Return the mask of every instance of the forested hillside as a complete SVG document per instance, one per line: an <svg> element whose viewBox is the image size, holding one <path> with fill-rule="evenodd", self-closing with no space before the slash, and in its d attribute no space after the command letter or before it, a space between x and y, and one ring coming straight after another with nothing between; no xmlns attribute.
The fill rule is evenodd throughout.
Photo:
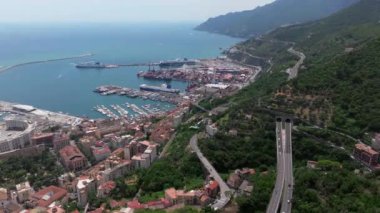
<svg viewBox="0 0 380 213"><path fill-rule="evenodd" d="M237 199L241 212L265 212L274 182L272 173L275 169L274 111L286 112L299 118L298 129L293 135L293 152L295 172L295 188L293 206L293 212L363 212L380 212L380 179L378 174L366 172L366 169L350 158L355 140L345 134L361 139L366 143L366 133L380 132L380 92L380 6L380 0L364 0L359 3L327 18L310 23L278 29L259 39L251 39L233 48L229 55L233 59L254 64L252 57L263 57L268 64L273 63L269 73L263 73L257 81L233 97L220 100L209 99L203 102L203 106L210 108L221 103L229 103L230 108L226 113L213 117L221 131L213 138L206 139L201 142L201 149L220 171L224 172L243 167L255 167L259 172L253 179L255 186L253 196L242 196ZM288 53L287 48L291 47L304 52L307 58L297 78L289 81L284 70L294 64L297 58ZM308 169L305 164L309 159L318 162L319 169ZM233 129L239 133L233 137L227 133Z"/></svg>
<svg viewBox="0 0 380 213"><path fill-rule="evenodd" d="M199 30L239 37L248 37L261 35L269 31L285 25L301 23L322 18L332 14L354 3L358 2L358 0L336 0L332 1L328 0L278 0L270 4L252 10L227 14L210 19L196 28Z"/></svg>

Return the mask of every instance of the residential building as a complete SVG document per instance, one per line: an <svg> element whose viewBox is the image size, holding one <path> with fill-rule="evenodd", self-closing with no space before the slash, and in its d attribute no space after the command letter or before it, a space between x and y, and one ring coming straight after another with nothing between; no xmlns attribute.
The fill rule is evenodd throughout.
<svg viewBox="0 0 380 213"><path fill-rule="evenodd" d="M177 190L174 188L170 188L165 190L165 199L169 201L171 205L181 204L190 205L195 205L199 203L196 194L197 194L196 191L192 190L193 191L186 192L183 190Z"/></svg>
<svg viewBox="0 0 380 213"><path fill-rule="evenodd" d="M177 203L177 196L176 189L174 188L168 188L170 189L166 189L165 192L165 199L167 199L172 205L176 205Z"/></svg>
<svg viewBox="0 0 380 213"><path fill-rule="evenodd" d="M219 190L219 185L217 181L213 180L211 181L206 185L205 189L207 193L207 195L211 197L212 198L216 198L217 194L218 196Z"/></svg>
<svg viewBox="0 0 380 213"><path fill-rule="evenodd" d="M111 155L111 151L107 144L101 141L99 141L95 144L96 145L91 147L93 156L97 160L95 161L100 161L104 160L110 156Z"/></svg>
<svg viewBox="0 0 380 213"><path fill-rule="evenodd" d="M33 145L38 145L43 144L49 146L51 146L53 142L54 134L55 133L44 133L40 132L38 133L34 133L31 139Z"/></svg>
<svg viewBox="0 0 380 213"><path fill-rule="evenodd" d="M355 145L355 148L353 152L353 156L358 160L366 165L370 167L376 167L378 166L379 152L376 151L371 148L371 147L361 143L359 143Z"/></svg>
<svg viewBox="0 0 380 213"><path fill-rule="evenodd" d="M143 154L137 154L139 155L135 155L132 157L132 161L134 168L138 169L143 168L148 168L150 165L150 160L149 155Z"/></svg>
<svg viewBox="0 0 380 213"><path fill-rule="evenodd" d="M82 176L81 178L80 176L76 185L76 189L78 201L78 206L83 207L87 204L88 200L88 196L90 192L95 192L96 188L96 183L94 179L86 176Z"/></svg>
<svg viewBox="0 0 380 213"><path fill-rule="evenodd" d="M27 181L19 184L16 184L16 190L17 198L18 202L22 203L31 198L31 197L35 192L33 188L31 187L29 182Z"/></svg>
<svg viewBox="0 0 380 213"><path fill-rule="evenodd" d="M67 134L63 133L58 133L54 135L53 142L53 146L54 150L58 151L57 152L66 146L68 146L70 143L70 138Z"/></svg>
<svg viewBox="0 0 380 213"><path fill-rule="evenodd" d="M110 194L112 190L116 188L116 183L113 181L107 181L107 182L100 184L97 189L97 196L98 198L102 198L106 197Z"/></svg>
<svg viewBox="0 0 380 213"><path fill-rule="evenodd" d="M4 188L0 188L0 212L2 208L3 209L9 204L10 200L8 194L8 190Z"/></svg>
<svg viewBox="0 0 380 213"><path fill-rule="evenodd" d="M49 186L38 191L34 194L33 194L31 198L32 202L37 204L36 206L47 208L51 204L54 202L60 202L60 204L65 204L67 201L67 192L65 189L54 186Z"/></svg>

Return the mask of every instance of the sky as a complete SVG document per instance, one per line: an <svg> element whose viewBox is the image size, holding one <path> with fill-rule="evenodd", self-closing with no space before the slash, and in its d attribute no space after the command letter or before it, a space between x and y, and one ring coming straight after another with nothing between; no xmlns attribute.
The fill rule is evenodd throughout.
<svg viewBox="0 0 380 213"><path fill-rule="evenodd" d="M195 22L204 21L211 17L224 14L230 12L252 9L258 6L267 4L275 0L0 0L0 22L133 22L175 22L190 21Z"/></svg>

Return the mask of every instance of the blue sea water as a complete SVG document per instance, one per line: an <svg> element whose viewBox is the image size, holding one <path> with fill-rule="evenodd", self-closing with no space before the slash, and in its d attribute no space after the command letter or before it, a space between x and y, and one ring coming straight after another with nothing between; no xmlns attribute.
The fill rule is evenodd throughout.
<svg viewBox="0 0 380 213"><path fill-rule="evenodd" d="M127 102L142 105L154 102L116 96L101 96L92 92L97 86L111 84L134 88L138 88L140 84L145 83L152 85L158 85L163 82L151 81L137 78L136 73L145 68L127 67L105 70L77 70L73 64L94 60L113 64L155 62L185 57L190 58L211 58L219 55L222 48L227 48L240 41L234 38L201 32L193 31L194 24L79 24L71 25L67 24L53 25L44 24L34 25L16 25L4 24L0 29L0 67L30 61L74 56L90 52L96 55L86 58L76 59L29 65L16 68L0 74L0 100L32 105L37 107L54 111L60 111L78 116L87 116L93 118L103 117L98 113L92 110L95 105L102 105L121 104ZM173 82L173 87L184 90L186 84L182 82Z"/></svg>

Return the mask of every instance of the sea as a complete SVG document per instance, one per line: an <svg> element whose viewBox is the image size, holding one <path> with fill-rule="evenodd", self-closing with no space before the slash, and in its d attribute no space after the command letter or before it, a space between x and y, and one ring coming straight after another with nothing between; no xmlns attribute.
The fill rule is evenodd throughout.
<svg viewBox="0 0 380 213"><path fill-rule="evenodd" d="M116 85L138 89L140 84L159 85L165 82L138 78L136 74L140 71L148 69L144 67L123 67L115 69L98 70L94 69L83 70L75 68L75 64L90 61L97 61L109 64L149 63L180 58L198 59L203 58L213 58L219 56L222 51L241 41L240 39L202 32L193 30L197 23L166 23L144 24L127 24L123 23L111 24L78 23L71 24L0 24L0 67L12 65L25 62L76 56L87 53L94 53L90 57L28 65L19 67L0 73L0 100L25 104L52 111L65 113L76 116L94 118L100 118L104 117L93 109L98 105L104 105L109 108L111 104L125 104L126 102L140 106L149 104L162 109L170 109L173 105L135 98L119 96L102 96L92 91L97 87L103 85ZM184 91L187 84L184 82L174 81L171 86Z"/></svg>

